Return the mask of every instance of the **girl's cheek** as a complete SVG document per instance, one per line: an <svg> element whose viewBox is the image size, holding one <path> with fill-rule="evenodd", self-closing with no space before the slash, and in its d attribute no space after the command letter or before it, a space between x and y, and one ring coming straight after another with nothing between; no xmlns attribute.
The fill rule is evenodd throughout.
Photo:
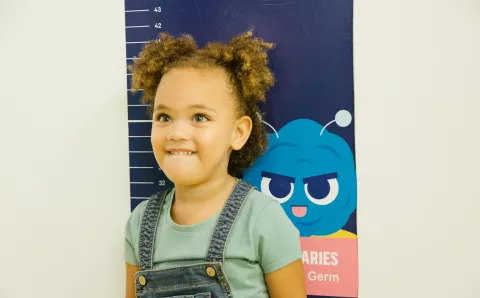
<svg viewBox="0 0 480 298"><path fill-rule="evenodd" d="M154 128L152 128L151 134L151 138L152 146L154 147L161 146L164 140L163 134L158 130Z"/></svg>
<svg viewBox="0 0 480 298"><path fill-rule="evenodd" d="M213 132L205 132L205 131L202 133L197 135L195 139L196 139L200 146L204 147L205 148L213 148L217 147L223 138L223 136Z"/></svg>

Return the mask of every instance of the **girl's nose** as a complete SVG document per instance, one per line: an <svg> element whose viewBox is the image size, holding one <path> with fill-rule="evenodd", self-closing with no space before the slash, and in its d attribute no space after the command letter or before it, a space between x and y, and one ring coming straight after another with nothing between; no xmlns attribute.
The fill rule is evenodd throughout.
<svg viewBox="0 0 480 298"><path fill-rule="evenodd" d="M180 141L189 140L191 139L189 131L187 127L184 126L186 125L178 125L178 124L171 127L172 129L167 135L167 140L170 141Z"/></svg>
<svg viewBox="0 0 480 298"><path fill-rule="evenodd" d="M190 139L186 133L183 133L177 130L178 131L173 131L167 135L167 140L170 141L179 141L188 140Z"/></svg>

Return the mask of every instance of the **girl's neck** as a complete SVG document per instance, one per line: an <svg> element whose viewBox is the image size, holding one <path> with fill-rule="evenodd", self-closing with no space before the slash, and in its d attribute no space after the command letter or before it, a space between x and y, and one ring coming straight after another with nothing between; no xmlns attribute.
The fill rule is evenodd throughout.
<svg viewBox="0 0 480 298"><path fill-rule="evenodd" d="M175 185L175 199L176 203L192 205L203 204L209 201L220 199L227 199L229 194L233 188L236 183L236 178L233 177L227 174L228 175L224 175L218 176L212 179L207 180L206 182L194 185Z"/></svg>

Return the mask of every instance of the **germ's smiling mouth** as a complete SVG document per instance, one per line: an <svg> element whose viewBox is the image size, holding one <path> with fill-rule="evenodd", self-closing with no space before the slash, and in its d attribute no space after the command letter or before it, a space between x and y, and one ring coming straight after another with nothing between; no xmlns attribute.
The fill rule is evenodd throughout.
<svg viewBox="0 0 480 298"><path fill-rule="evenodd" d="M318 224L321 220L322 222L323 216L320 216L320 217L310 221L306 222L307 221L302 221L302 219L297 218L295 221L296 224L304 226L312 226Z"/></svg>

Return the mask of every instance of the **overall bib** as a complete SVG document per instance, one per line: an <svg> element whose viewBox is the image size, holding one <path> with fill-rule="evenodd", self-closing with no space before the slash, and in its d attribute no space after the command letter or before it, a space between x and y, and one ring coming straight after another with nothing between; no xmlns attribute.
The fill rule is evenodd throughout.
<svg viewBox="0 0 480 298"><path fill-rule="evenodd" d="M161 211L168 191L156 195L149 199L141 224L139 240L140 271L135 274L136 297L153 298L201 298L205 297L220 298L229 298L233 297L230 285L225 274L223 263L226 244L231 230L246 197L254 187L242 180L238 180L221 213L215 227L205 259L203 263L160 270L153 270L153 255L155 244L155 237Z"/></svg>

